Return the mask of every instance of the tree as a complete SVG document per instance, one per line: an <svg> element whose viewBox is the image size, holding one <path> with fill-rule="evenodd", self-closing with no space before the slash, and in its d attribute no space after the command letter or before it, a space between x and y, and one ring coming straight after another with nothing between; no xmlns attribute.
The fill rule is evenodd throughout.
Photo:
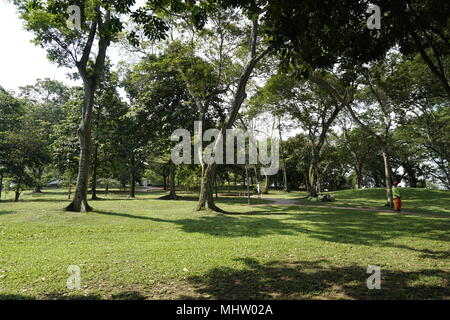
<svg viewBox="0 0 450 320"><path fill-rule="evenodd" d="M42 151L48 155L42 161L41 165L33 168L31 168L35 186L34 192L41 192L42 184L42 178L44 171L51 161L51 156L50 147L53 142L53 130L66 116L62 106L66 103L70 96L69 89L62 83L56 80L44 79L38 79L35 84L22 87L20 86L19 97L23 99L26 105L27 113L34 119L41 122L45 131L45 139L47 142Z"/></svg>
<svg viewBox="0 0 450 320"><path fill-rule="evenodd" d="M80 146L80 152L77 182L74 198L65 210L86 212L92 210L87 201L87 192L89 172L89 162L92 148L91 133L92 114L95 92L103 74L107 49L111 42L122 29L122 24L119 18L121 14L130 13L129 7L135 2L130 0L105 2L96 1L92 2L75 1L75 3L62 0L58 0L46 3L26 0L14 0L25 23L26 29L35 33L35 43L43 47L47 50L49 58L62 66L76 67L79 76L82 80L84 93L81 121L78 131ZM69 27L67 23L68 16L67 10L69 6L74 4L79 5L81 16L81 23L73 28ZM98 48L95 59L90 59L93 52L93 43L98 38L96 47Z"/></svg>
<svg viewBox="0 0 450 320"><path fill-rule="evenodd" d="M268 81L260 94L265 98L260 98L260 101L277 105L280 110L288 113L294 121L300 124L300 128L305 130L311 145L310 153L311 151L310 165L308 175L309 179L308 183L310 195L316 197L320 191L320 179L319 175L322 150L325 144L329 130L339 113L345 106L342 102L334 100L322 87L311 82L300 80L296 77L278 73ZM338 82L337 77L329 76L330 82Z"/></svg>
<svg viewBox="0 0 450 320"><path fill-rule="evenodd" d="M45 130L40 122L25 114L19 118L15 125L15 129L11 131L6 131L2 133L2 139L0 145L1 153L0 168L3 168L2 173L7 175L14 184L15 196L15 201L18 201L21 191L27 187L33 185L34 180L31 174L32 169L40 166L44 163L48 161L48 154L45 149L46 140L45 139Z"/></svg>
<svg viewBox="0 0 450 320"><path fill-rule="evenodd" d="M24 106L19 99L15 98L12 94L8 92L0 86L0 201L1 199L1 193L4 188L3 182L4 178L9 170L9 162L7 159L9 156L7 150L7 137L15 128L20 119L25 113Z"/></svg>

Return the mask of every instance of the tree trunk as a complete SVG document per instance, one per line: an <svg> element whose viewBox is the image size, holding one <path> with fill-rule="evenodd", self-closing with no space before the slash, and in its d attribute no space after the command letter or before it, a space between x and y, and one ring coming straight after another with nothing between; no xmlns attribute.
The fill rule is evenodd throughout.
<svg viewBox="0 0 450 320"><path fill-rule="evenodd" d="M418 187L417 186L417 178L416 171L411 167L405 167L405 170L408 176L409 187L414 188Z"/></svg>
<svg viewBox="0 0 450 320"><path fill-rule="evenodd" d="M15 194L14 202L18 202L20 194L21 183L20 179L16 187Z"/></svg>
<svg viewBox="0 0 450 320"><path fill-rule="evenodd" d="M252 22L252 26L250 38L250 48L249 59L242 71L240 75L232 101L230 110L220 130L220 134L225 137L226 130L232 128L238 114L240 108L246 97L246 86L257 63L270 52L268 48L258 54L256 54L258 33L258 21L259 17L255 17ZM198 204L196 210L201 210L206 207L215 211L224 212L214 204L213 193L213 189L216 164L208 164L205 171L202 175L202 179Z"/></svg>
<svg viewBox="0 0 450 320"><path fill-rule="evenodd" d="M310 165L308 174L309 186L309 195L313 197L317 197L319 192L318 169L318 162L317 155L315 151L313 151L312 158Z"/></svg>
<svg viewBox="0 0 450 320"><path fill-rule="evenodd" d="M91 131L92 113L95 91L97 87L98 81L103 74L107 49L110 43L110 24L111 13L108 8L104 14L104 19L102 19L102 15L98 6L97 15L92 19L87 40L82 52L80 60L76 62L77 69L83 81L84 92L81 122L78 131L80 146L80 152L78 174L74 197L72 201L64 210L79 212L86 212L92 210L87 201L87 195L89 171L89 164L92 144L91 137ZM96 35L98 35L98 51L92 69L88 64L91 53L92 46Z"/></svg>
<svg viewBox="0 0 450 320"><path fill-rule="evenodd" d="M87 195L89 172L89 163L91 152L92 143L91 136L91 118L95 88L93 81L90 81L85 84L84 95L84 99L83 116L78 131L80 147L80 153L78 173L74 197L72 201L65 209L69 211L82 212L87 212L92 210L87 201Z"/></svg>
<svg viewBox="0 0 450 320"><path fill-rule="evenodd" d="M356 187L357 189L361 189L362 185L362 172L357 168L355 168L356 178L357 179L356 183Z"/></svg>
<svg viewBox="0 0 450 320"><path fill-rule="evenodd" d="M167 189L167 176L164 172L163 177L163 190L166 191Z"/></svg>
<svg viewBox="0 0 450 320"><path fill-rule="evenodd" d="M217 207L214 202L213 196L214 182L215 176L216 164L208 164L204 171L204 175L202 178L200 190L199 199L196 209L198 211L208 209L219 212L223 212L223 210Z"/></svg>
<svg viewBox="0 0 450 320"><path fill-rule="evenodd" d="M392 186L392 171L389 159L389 155L386 149L387 148L383 148L382 152L384 163L385 178L386 190L387 204L389 207L393 207Z"/></svg>
<svg viewBox="0 0 450 320"><path fill-rule="evenodd" d="M37 170L36 176L35 177L36 179L34 192L37 193L41 193L42 188L41 181L44 168L43 167L39 167Z"/></svg>

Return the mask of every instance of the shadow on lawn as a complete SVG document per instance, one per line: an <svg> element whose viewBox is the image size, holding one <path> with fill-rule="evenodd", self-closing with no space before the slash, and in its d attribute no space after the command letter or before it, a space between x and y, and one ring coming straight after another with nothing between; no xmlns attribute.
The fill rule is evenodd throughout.
<svg viewBox="0 0 450 320"><path fill-rule="evenodd" d="M285 206L275 207L258 206L262 209L238 214L219 214L215 215L207 214L191 218L177 219L166 219L144 215L135 215L123 213L100 211L94 210L95 213L127 218L139 219L162 223L168 223L180 226L183 232L194 233L201 233L219 237L259 237L274 234L290 235L305 234L309 237L328 242L406 249L417 251L434 258L439 257L443 259L448 256L446 252L442 252L412 248L390 242L394 239L407 236L432 240L450 241L450 223L447 219L381 214L370 212L349 212L343 209L303 208Z"/></svg>
<svg viewBox="0 0 450 320"><path fill-rule="evenodd" d="M381 290L368 290L366 283L367 279L370 275L366 273L366 269L355 265L340 267L326 266L326 261L313 261L273 262L262 264L251 258L237 259L245 264L245 269L235 269L227 267L219 267L212 269L204 275L191 277L187 280L194 286L199 294L207 295L214 299L309 299L313 298L338 299L439 299L450 298L450 272L438 269L426 269L415 272L408 272L384 270L381 265ZM435 277L439 284L413 284L422 277ZM195 299L195 297L185 295L180 297L186 299Z"/></svg>
<svg viewBox="0 0 450 320"><path fill-rule="evenodd" d="M29 296L13 294L0 294L0 300L53 300L98 300L105 299L98 295L69 295L66 293L61 293L57 292L55 293L51 293L36 297L34 296ZM147 298L137 291L125 291L116 294L112 294L108 299L117 300L142 300Z"/></svg>

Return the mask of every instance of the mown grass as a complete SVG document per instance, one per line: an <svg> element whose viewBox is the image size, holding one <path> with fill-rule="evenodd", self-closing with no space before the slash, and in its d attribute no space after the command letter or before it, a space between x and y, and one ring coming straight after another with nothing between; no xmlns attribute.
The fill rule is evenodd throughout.
<svg viewBox="0 0 450 320"><path fill-rule="evenodd" d="M450 219L446 217L404 216L393 213L373 212L306 206L270 206L260 199L257 206L247 206L245 198L218 198L219 205L231 214L216 214L208 212L194 212L195 198L190 197L179 200L157 200L162 192L139 193L136 199L129 199L126 194L115 193L101 197L105 200L90 202L96 210L87 214L61 211L67 203L63 190L48 190L41 194L24 195L19 203L0 201L0 299L177 299L181 298L196 299L279 299L450 299ZM368 264L381 266L381 290L368 290L366 284ZM77 290L67 289L68 265L78 265L81 270L81 288ZM357 194L366 190L353 193L354 199L358 199Z"/></svg>
<svg viewBox="0 0 450 320"><path fill-rule="evenodd" d="M304 192L295 191L287 193L277 190L271 190L268 196L263 196L269 198L279 198L297 200L300 205L320 205L364 208L381 209L389 209L385 207L386 201L386 191L382 188L369 188L358 190L354 189L325 192L326 193L331 193L336 197L336 202L312 202L306 199L308 194ZM402 210L406 212L414 212L450 216L450 191L440 190L433 190L413 188L400 188L403 205Z"/></svg>

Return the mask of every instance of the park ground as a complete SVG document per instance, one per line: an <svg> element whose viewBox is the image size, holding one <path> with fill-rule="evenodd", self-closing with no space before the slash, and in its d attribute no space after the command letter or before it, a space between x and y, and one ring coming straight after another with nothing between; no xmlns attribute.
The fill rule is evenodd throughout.
<svg viewBox="0 0 450 320"><path fill-rule="evenodd" d="M218 196L218 205L229 213L194 212L196 202L194 195L182 195L182 200L158 200L164 191L139 192L134 200L119 192L101 194L103 200L90 202L95 211L87 213L66 212L61 209L68 203L65 190L51 189L39 194L24 194L18 203L11 202L12 192L0 204L0 299L450 299L450 192L418 189L401 189L407 215L390 212L384 206L384 191L380 189L348 190L335 192L336 203L309 202L301 192L282 193L276 190L260 201L253 198L250 207L245 197ZM381 267L381 289L368 290L366 283L369 264ZM81 274L81 288L67 289L68 265L80 266ZM279 199L276 205L270 198Z"/></svg>

